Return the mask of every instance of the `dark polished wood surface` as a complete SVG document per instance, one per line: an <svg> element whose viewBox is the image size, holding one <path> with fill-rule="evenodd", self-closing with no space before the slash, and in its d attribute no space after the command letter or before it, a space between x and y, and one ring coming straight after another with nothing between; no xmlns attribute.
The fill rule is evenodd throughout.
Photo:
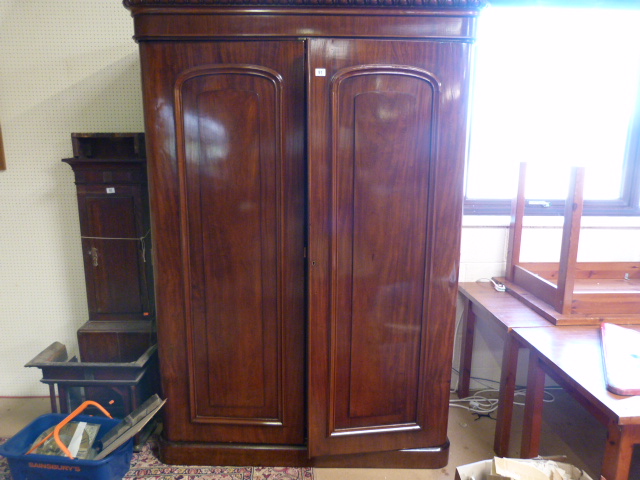
<svg viewBox="0 0 640 480"><path fill-rule="evenodd" d="M317 113L310 118L309 171L309 254L310 258L309 337L309 444L312 456L441 445L446 442L446 419L448 410L449 368L455 306L460 203L465 129L458 121L464 117L465 104L448 97L446 92L467 89L468 71L464 62L448 61L468 56L468 45L460 43L311 39L309 43L310 87L310 111ZM315 76L317 68L326 69L326 76Z"/></svg>
<svg viewBox="0 0 640 480"><path fill-rule="evenodd" d="M202 465L209 464L214 465L299 466L327 468L385 468L436 469L446 465L449 451L449 443L440 447L342 455L334 455L309 458L307 447L298 445L267 445L198 443L188 442L169 442L160 438L160 450L164 463L183 465L191 464Z"/></svg>
<svg viewBox="0 0 640 480"><path fill-rule="evenodd" d="M246 39L288 38L340 37L427 39L472 42L475 35L475 21L471 15L457 12L438 16L435 22L433 13L411 10L402 11L376 10L352 10L320 9L308 10L264 8L247 10L230 9L181 11L181 22L173 21L173 12L161 10L143 11L134 10L135 26L135 37L137 41L178 40L223 40L231 38Z"/></svg>
<svg viewBox="0 0 640 480"><path fill-rule="evenodd" d="M81 355L80 360L84 362L132 362L136 360L152 345L156 343L155 325L151 321L141 320L123 320L97 321L87 321L77 331L78 344Z"/></svg>
<svg viewBox="0 0 640 480"><path fill-rule="evenodd" d="M71 166L75 175L88 306L90 320L150 320L154 312L150 247L151 242L148 235L150 227L146 176L144 159L128 158L103 158L78 157L62 160Z"/></svg>
<svg viewBox="0 0 640 480"><path fill-rule="evenodd" d="M361 8L366 7L405 7L412 6L430 8L455 9L475 9L485 5L487 0L341 0L337 2L333 0L123 0L123 4L129 8L138 6L161 7L177 7L218 6L222 5L241 6L263 6L282 5L287 7L304 6L320 7L324 6L355 7Z"/></svg>
<svg viewBox="0 0 640 480"><path fill-rule="evenodd" d="M126 186L117 188L117 194L109 195L104 193L104 187L78 186L79 207L83 237L94 237L82 239L87 284L90 318L96 320L107 318L114 314L121 318L126 315L140 318L150 310L147 299L146 285L139 281L144 278L144 264L139 257L140 245L137 240L145 235L139 231L134 213L142 207L136 204L141 198L140 188Z"/></svg>
<svg viewBox="0 0 640 480"><path fill-rule="evenodd" d="M141 55L157 286L158 336L164 392L168 399L165 409L164 460L188 463L263 462L299 456L301 451L328 466L445 466L448 457L447 418L457 281L471 47L477 10L469 3L438 9L435 3L424 9L345 8L220 7L208 2L173 3L129 2Z"/></svg>
<svg viewBox="0 0 640 480"><path fill-rule="evenodd" d="M158 328L160 345L171 350L161 358L164 392L172 401L166 411L166 436L171 440L302 444L304 440L304 188L303 99L303 43L299 41L274 42L176 43L146 43L141 46L147 98L146 115L151 149L154 153L150 169L151 199L158 232L155 251L158 270Z"/></svg>

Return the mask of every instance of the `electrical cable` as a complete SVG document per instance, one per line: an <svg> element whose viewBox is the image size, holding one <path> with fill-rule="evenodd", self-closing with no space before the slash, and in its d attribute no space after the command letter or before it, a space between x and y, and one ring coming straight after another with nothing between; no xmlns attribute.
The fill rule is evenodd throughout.
<svg viewBox="0 0 640 480"><path fill-rule="evenodd" d="M498 398L491 398L485 394L499 394L499 389L487 388L476 392L471 396L460 399L450 399L449 406L455 408L460 408L465 409L472 413L488 415L498 409L499 402ZM543 401L546 403L551 403L555 401L554 395L545 388L544 394L545 396ZM526 388L519 388L514 392L514 397L517 397L526 395ZM518 402L514 401L512 405L525 406L524 402Z"/></svg>
<svg viewBox="0 0 640 480"><path fill-rule="evenodd" d="M495 380L477 377L471 377L472 380L484 386L485 388L477 391L471 396L460 399L450 399L449 404L449 408L460 408L465 409L474 414L487 415L497 410L499 403L499 399L486 396L486 394L493 394L497 396L500 390L485 383L490 383L499 386L500 382ZM505 292L504 285L489 277L484 277L476 280L476 283L491 283L496 291ZM513 405L524 406L524 402L516 402L515 397L526 395L526 387L522 386L516 386ZM464 312L461 312L457 319L454 334L454 345L459 336L459 332ZM455 386L451 386L450 393L455 393L458 388L460 374L457 369L452 368L452 373L456 374L456 379ZM555 397L545 388L544 393L545 397L543 402L548 403L555 401Z"/></svg>

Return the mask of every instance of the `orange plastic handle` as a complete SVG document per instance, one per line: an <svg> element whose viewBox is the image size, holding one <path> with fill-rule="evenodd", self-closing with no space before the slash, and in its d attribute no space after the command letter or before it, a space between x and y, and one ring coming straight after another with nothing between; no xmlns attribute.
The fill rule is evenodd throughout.
<svg viewBox="0 0 640 480"><path fill-rule="evenodd" d="M53 435L54 438L57 444L70 460L74 458L71 453L61 440L59 434L61 429L74 418L79 414L88 406L92 405L100 409L108 418L112 418L108 411L102 407L99 403L91 400L88 400L83 403L57 425L52 432L26 452L26 454L30 454L36 449L47 441Z"/></svg>

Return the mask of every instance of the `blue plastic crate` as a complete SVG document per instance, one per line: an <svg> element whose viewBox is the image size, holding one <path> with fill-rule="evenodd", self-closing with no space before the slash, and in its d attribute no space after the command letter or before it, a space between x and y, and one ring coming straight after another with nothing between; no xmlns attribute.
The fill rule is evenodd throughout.
<svg viewBox="0 0 640 480"><path fill-rule="evenodd" d="M68 414L47 414L39 417L0 447L0 455L6 457L14 480L121 480L128 471L133 452L133 438L102 460L80 460L70 459L66 457L36 454L25 455L37 437L49 427L59 424ZM97 436L96 441L121 421L99 416L78 415L74 420L100 424L101 426Z"/></svg>

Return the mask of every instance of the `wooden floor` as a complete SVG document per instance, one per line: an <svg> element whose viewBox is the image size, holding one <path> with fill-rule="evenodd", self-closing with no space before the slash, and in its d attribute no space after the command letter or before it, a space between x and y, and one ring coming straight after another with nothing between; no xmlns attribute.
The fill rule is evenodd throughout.
<svg viewBox="0 0 640 480"><path fill-rule="evenodd" d="M492 448L495 420L470 414L466 410L450 408L449 435L451 445L449 465L445 469L430 470L350 469L315 469L317 480L453 480L456 466L492 458L493 454ZM554 402L545 404L543 433L541 450L543 455L567 455L567 461L587 471L594 480L598 477L605 439L605 430L578 404L561 390L551 390L555 398ZM34 418L49 411L49 400L41 398L0 398L0 436L5 437L13 435ZM511 456L517 456L519 440L518 428L523 407L515 407L515 414ZM636 449L634 466L630 479L640 479L640 449Z"/></svg>

